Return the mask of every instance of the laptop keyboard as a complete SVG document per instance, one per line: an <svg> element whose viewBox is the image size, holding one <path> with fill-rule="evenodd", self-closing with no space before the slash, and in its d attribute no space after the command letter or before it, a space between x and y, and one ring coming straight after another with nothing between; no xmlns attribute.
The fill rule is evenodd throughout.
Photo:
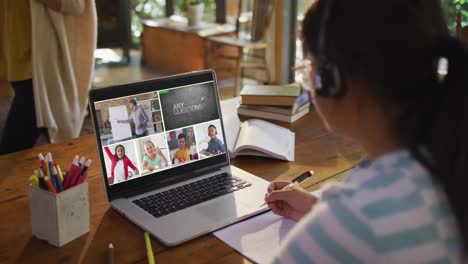
<svg viewBox="0 0 468 264"><path fill-rule="evenodd" d="M194 205L250 186L251 184L239 178L227 173L221 173L198 181L175 188L138 199L132 202L157 218L168 214Z"/></svg>

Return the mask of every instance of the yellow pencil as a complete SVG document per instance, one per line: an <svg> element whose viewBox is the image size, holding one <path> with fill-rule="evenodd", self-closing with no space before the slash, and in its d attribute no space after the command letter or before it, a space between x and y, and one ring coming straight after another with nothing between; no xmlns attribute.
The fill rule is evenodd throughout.
<svg viewBox="0 0 468 264"><path fill-rule="evenodd" d="M51 175L50 176L50 171L49 167L48 162L45 162L45 172L46 176L50 177Z"/></svg>
<svg viewBox="0 0 468 264"><path fill-rule="evenodd" d="M150 239L148 232L145 232L144 234L146 246L147 252L148 262L149 264L153 264L155 263Z"/></svg>
<svg viewBox="0 0 468 264"><path fill-rule="evenodd" d="M59 165L57 165L57 167L58 175L62 183L64 180L64 179L62 171Z"/></svg>

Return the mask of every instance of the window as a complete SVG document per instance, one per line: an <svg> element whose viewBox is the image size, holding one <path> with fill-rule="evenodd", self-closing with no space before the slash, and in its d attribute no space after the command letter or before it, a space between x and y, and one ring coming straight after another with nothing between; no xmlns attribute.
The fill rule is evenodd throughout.
<svg viewBox="0 0 468 264"><path fill-rule="evenodd" d="M301 29L302 21L304 17L304 13L306 12L308 8L315 0L298 0L297 12L296 16L297 28L296 41L296 45L295 60L297 65L302 58L302 43L300 39L300 33ZM296 72L295 77L295 79L298 80L298 76Z"/></svg>
<svg viewBox="0 0 468 264"><path fill-rule="evenodd" d="M131 0L132 8L131 29L134 43L139 43L142 30L142 20L156 18L164 17L165 15L166 0Z"/></svg>

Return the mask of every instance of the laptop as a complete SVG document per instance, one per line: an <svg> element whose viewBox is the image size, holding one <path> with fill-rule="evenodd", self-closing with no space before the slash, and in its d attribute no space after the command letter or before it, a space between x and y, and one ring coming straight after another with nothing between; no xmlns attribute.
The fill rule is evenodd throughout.
<svg viewBox="0 0 468 264"><path fill-rule="evenodd" d="M145 81L91 90L89 94L91 112L103 173L103 181L108 200L114 209L168 246L174 246L260 213L269 209L263 204L268 182L258 177L231 165L227 149L215 74L212 69Z"/></svg>

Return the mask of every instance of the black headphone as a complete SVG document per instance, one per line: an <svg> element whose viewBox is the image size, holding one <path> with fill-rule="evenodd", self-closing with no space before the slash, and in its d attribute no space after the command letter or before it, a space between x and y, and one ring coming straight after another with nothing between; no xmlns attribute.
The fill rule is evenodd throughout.
<svg viewBox="0 0 468 264"><path fill-rule="evenodd" d="M319 63L317 71L318 71L318 75L316 77L316 93L318 96L329 97L334 97L338 98L344 96L346 92L346 87L344 78L342 73L336 64L327 59L326 54L326 40L327 26L329 22L331 10L333 6L333 0L321 0L325 2L325 6L323 15L321 21L321 29L319 33L318 54L318 59Z"/></svg>

